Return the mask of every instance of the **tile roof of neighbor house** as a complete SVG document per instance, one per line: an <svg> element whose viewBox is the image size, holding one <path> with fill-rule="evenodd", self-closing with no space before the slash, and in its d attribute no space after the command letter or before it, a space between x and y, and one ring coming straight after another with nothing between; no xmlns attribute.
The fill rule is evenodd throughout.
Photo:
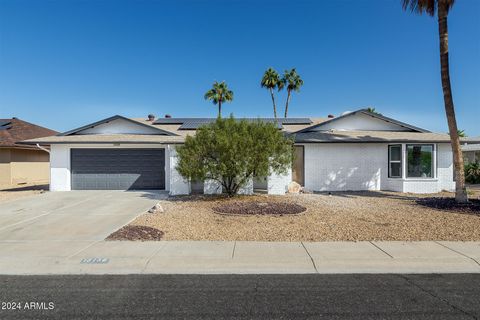
<svg viewBox="0 0 480 320"><path fill-rule="evenodd" d="M0 148L26 148L30 147L23 144L19 144L18 142L29 139L39 138L59 134L56 131L43 127L21 120L17 118L13 118L9 119L0 119Z"/></svg>

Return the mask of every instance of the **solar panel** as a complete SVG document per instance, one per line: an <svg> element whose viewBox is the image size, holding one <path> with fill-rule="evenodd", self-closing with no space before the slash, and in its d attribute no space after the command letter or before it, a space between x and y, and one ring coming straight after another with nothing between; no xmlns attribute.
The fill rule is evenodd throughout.
<svg viewBox="0 0 480 320"><path fill-rule="evenodd" d="M194 130L199 128L200 126L212 123L217 119L215 118L163 118L155 121L154 124L180 124L180 130ZM303 124L310 124L313 122L308 118L251 118L238 118L237 120L255 121L260 120L264 122L278 123L278 128L282 128L282 125Z"/></svg>

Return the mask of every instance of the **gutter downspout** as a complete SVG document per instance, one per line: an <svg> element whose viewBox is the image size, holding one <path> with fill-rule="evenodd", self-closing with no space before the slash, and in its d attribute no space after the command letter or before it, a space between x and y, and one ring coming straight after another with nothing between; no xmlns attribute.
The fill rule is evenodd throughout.
<svg viewBox="0 0 480 320"><path fill-rule="evenodd" d="M42 150L50 154L50 150L47 149L39 145L39 143L37 143L36 146L38 148L41 150Z"/></svg>

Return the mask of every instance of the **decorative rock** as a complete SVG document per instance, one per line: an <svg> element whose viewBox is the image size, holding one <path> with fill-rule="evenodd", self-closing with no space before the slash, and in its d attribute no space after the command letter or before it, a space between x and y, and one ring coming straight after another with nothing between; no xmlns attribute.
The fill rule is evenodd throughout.
<svg viewBox="0 0 480 320"><path fill-rule="evenodd" d="M150 213L163 213L164 211L164 210L160 203L155 204L152 208L147 211Z"/></svg>
<svg viewBox="0 0 480 320"><path fill-rule="evenodd" d="M293 181L289 183L288 188L288 193L294 193L296 194L300 193L301 189L302 189L301 185L294 181Z"/></svg>

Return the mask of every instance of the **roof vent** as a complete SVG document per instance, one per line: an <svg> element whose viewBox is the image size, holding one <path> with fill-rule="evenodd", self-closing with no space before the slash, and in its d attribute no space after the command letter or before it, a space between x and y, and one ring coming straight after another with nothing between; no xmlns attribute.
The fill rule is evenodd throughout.
<svg viewBox="0 0 480 320"><path fill-rule="evenodd" d="M165 114L165 116L163 117L167 118L171 118L173 117L169 114Z"/></svg>
<svg viewBox="0 0 480 320"><path fill-rule="evenodd" d="M335 118L335 116L331 114L330 113L327 117L330 119Z"/></svg>
<svg viewBox="0 0 480 320"><path fill-rule="evenodd" d="M154 121L155 119L155 115L151 114L148 115L148 120L150 121Z"/></svg>

